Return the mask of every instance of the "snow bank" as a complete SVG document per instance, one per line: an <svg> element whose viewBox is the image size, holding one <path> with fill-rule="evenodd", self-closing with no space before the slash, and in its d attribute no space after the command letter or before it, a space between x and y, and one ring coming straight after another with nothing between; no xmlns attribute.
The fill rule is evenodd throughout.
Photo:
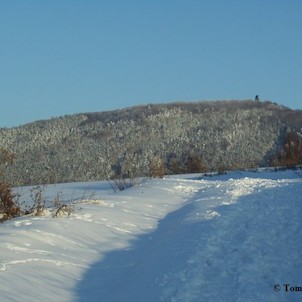
<svg viewBox="0 0 302 302"><path fill-rule="evenodd" d="M113 193L107 183L82 183L48 186L46 194L49 201L60 191L64 200L79 200L76 211L67 218L37 217L23 217L3 223L0 227L0 249L1 301L139 301L302 301L302 292L290 291L302 285L301 259L301 212L302 178L294 171L268 172L259 173L241 172L202 178L198 175L175 176L160 180L147 180L125 191ZM29 188L22 188L26 200Z"/></svg>

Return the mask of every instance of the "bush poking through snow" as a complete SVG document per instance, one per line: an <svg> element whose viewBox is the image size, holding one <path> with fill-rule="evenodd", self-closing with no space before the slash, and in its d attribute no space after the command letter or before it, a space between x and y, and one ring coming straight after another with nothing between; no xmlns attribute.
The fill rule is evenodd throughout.
<svg viewBox="0 0 302 302"><path fill-rule="evenodd" d="M74 205L70 205L65 204L61 205L56 211L55 210L54 217L59 218L69 217L73 212L74 214L75 208L74 210Z"/></svg>
<svg viewBox="0 0 302 302"><path fill-rule="evenodd" d="M12 192L12 188L11 186L8 182L2 181L0 183L0 215L2 215L0 218L0 222L10 219L14 217L20 216L21 212L20 207L16 201L15 200L15 196Z"/></svg>
<svg viewBox="0 0 302 302"><path fill-rule="evenodd" d="M43 216L45 212L46 208L46 201L44 196L45 186L40 185L33 187L31 190L31 196L34 202L33 207L31 213L34 213L35 216Z"/></svg>
<svg viewBox="0 0 302 302"><path fill-rule="evenodd" d="M15 158L14 154L5 149L1 149L0 152L0 216L0 222L10 219L14 217L20 216L21 212L20 206L17 201L18 195L15 195L12 190L12 185L9 181L6 176L6 170L14 164Z"/></svg>
<svg viewBox="0 0 302 302"><path fill-rule="evenodd" d="M108 180L114 192L122 191L135 185L135 179L133 178L128 179L121 176L118 177L113 179L110 179Z"/></svg>
<svg viewBox="0 0 302 302"><path fill-rule="evenodd" d="M60 197L61 193L57 193L57 194L54 201L54 205L55 209L54 212L53 217L60 218L69 217L75 211L75 207L74 203L68 204L63 203Z"/></svg>
<svg viewBox="0 0 302 302"><path fill-rule="evenodd" d="M44 216L49 214L50 210L47 206L47 200L44 195L45 189L45 185L38 185L33 187L30 192L32 200L32 205L28 206L28 205L22 206L26 208L21 211L21 207L18 201L20 196L19 194L13 194L13 186L7 178L7 169L11 168L15 161L15 155L7 150L5 149L0 149L0 222L8 220L12 218L17 217L24 215ZM74 203L66 204L63 203L60 198L60 193L58 193L54 201L54 205L53 214L54 217L69 217L71 213L75 212L75 207Z"/></svg>

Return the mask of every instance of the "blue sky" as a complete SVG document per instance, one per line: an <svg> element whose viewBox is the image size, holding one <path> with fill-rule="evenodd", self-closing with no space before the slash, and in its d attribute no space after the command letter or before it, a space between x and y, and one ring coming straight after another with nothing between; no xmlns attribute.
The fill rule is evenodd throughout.
<svg viewBox="0 0 302 302"><path fill-rule="evenodd" d="M178 101L248 99L258 94L261 100L270 100L295 109L302 109L302 41L301 37L302 19L302 1L298 0L148 0L9 0L0 0L0 127L10 127L41 119L76 113L109 110L142 104Z"/></svg>

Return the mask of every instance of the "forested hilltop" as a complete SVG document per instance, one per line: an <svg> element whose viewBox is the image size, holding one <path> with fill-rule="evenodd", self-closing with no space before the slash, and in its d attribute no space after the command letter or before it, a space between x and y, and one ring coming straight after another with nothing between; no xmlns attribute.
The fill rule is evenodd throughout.
<svg viewBox="0 0 302 302"><path fill-rule="evenodd" d="M84 113L34 122L17 127L0 129L0 147L16 154L16 163L8 172L15 185L21 185L98 180L116 177L131 177L206 171L247 168L272 165L294 165L302 162L302 111L289 109L274 103L247 100L243 101L228 101L158 104L139 106L107 112Z"/></svg>

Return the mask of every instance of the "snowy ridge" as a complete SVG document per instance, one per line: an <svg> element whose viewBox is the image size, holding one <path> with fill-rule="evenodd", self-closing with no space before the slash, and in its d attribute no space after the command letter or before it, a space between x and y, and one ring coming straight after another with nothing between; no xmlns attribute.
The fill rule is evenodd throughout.
<svg viewBox="0 0 302 302"><path fill-rule="evenodd" d="M156 163L158 159L154 154L160 154L166 174L187 173L198 171L212 171L226 169L254 167L270 165L273 157L277 159L283 145L288 140L286 133L290 132L296 146L300 146L301 140L296 133L302 127L301 120L302 112L298 110L291 110L271 102L256 102L252 100L230 101L188 102L164 104L153 104L105 112L85 113L39 121L11 129L0 129L2 147L16 154L16 163L13 169L8 169L7 174L13 182L22 185L103 180L114 177L120 173L136 177L149 176L150 163ZM275 164L293 164L293 162L280 162ZM294 162L301 162L298 156ZM192 167L193 159L195 163Z"/></svg>
<svg viewBox="0 0 302 302"><path fill-rule="evenodd" d="M161 301L301 301L302 293L286 290L283 284L302 286L301 233L301 207L302 179L297 170L272 172L237 172L209 177L194 175L171 176L161 180L146 180L125 191L113 194L108 183L78 183L49 186L46 193L48 197L55 196L58 191L63 192L63 197L66 201L72 197L80 200L77 211L68 218L36 217L24 217L9 221L0 226L0 251L1 301ZM83 192L94 196L83 201ZM280 283L281 289L277 293L273 287ZM29 188L22 188L25 195Z"/></svg>

